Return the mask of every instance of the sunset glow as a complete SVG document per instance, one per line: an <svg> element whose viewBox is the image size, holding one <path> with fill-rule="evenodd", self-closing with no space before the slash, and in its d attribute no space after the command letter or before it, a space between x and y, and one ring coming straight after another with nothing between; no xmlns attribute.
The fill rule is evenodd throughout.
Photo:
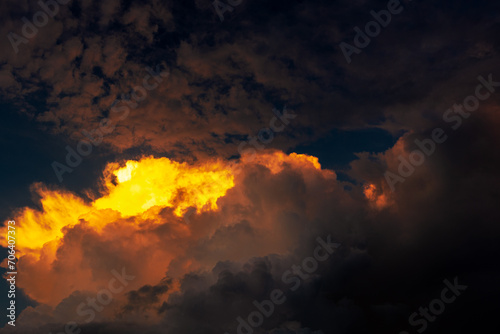
<svg viewBox="0 0 500 334"><path fill-rule="evenodd" d="M0 140L2 167L0 174L0 287L0 334L267 334L485 333L496 327L500 247L500 173L500 81L499 42L500 1L423 1L401 0L368 1L116 0L3 0L0 6Z"/></svg>

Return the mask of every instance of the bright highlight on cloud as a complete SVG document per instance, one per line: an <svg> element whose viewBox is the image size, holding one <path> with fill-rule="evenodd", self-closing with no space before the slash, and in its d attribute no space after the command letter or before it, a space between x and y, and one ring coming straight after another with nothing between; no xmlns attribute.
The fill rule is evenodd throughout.
<svg viewBox="0 0 500 334"><path fill-rule="evenodd" d="M34 195L40 198L40 205L42 211L36 210L28 207L18 210L15 214L15 218L18 229L16 247L19 252L23 253L40 248L46 243L61 238L63 234L62 228L73 226L78 223L80 217L92 209L80 198L69 192L62 190L50 190L41 184L34 184L31 189ZM2 233L0 239L2 246L7 247L6 235L7 225L2 228Z"/></svg>
<svg viewBox="0 0 500 334"><path fill-rule="evenodd" d="M322 170L317 158L293 153L289 155L277 151L244 157L237 163L238 171L231 165L219 160L213 160L193 165L178 162L165 158L145 157L139 160L108 164L103 175L103 195L90 201L65 190L50 189L41 184L32 185L34 196L40 197L38 210L27 207L14 211L18 239L16 246L25 275L19 278L18 286L37 302L55 306L74 292L76 286L81 291L92 291L109 279L109 267L119 270L125 265L129 271L141 272L133 283L139 287L145 284L155 284L165 277L165 269L177 277L193 270L208 269L220 260L241 258L253 254L285 251L288 241L276 242L274 234L287 232L292 228L274 217L279 211L274 212L265 202L254 203L253 187L288 182L287 177L298 177L306 184L315 187L321 184L335 182L335 172ZM188 250L195 245L210 249L208 258ZM192 224L186 222L182 216L191 208L196 209ZM247 242L251 249L235 251L233 243ZM281 209L297 207L293 202L283 201ZM230 231L237 234L238 238L225 236ZM65 275L64 283L57 280L59 275ZM258 177L259 181L245 182L252 177ZM271 195L274 201L283 195ZM233 230L222 232L230 224ZM4 237L0 244L8 246ZM273 191L282 187L272 186ZM7 235L4 227L2 236Z"/></svg>
<svg viewBox="0 0 500 334"><path fill-rule="evenodd" d="M120 217L126 217L141 214L153 207L161 208L172 207L176 216L181 216L190 206L202 211L217 210L216 200L225 195L228 189L234 186L233 177L230 170L225 167L221 162L211 162L198 166L190 166L172 161L166 158L158 158L148 157L138 161L126 161L124 168L115 163L109 164L105 173L105 184L107 195L96 200L91 204L86 203L83 199L63 190L50 190L40 184L35 184L32 188L33 193L40 198L41 211L30 208L25 208L18 211L16 217L18 224L18 237L17 246L19 251L25 253L31 250L39 249L45 244L60 239L63 235L63 229L71 227L79 223L79 219L85 219L95 230L100 230L108 223ZM103 220L102 214L104 209L110 209L115 212L106 214L108 218ZM7 246L5 237L8 233L2 233L2 245Z"/></svg>
<svg viewBox="0 0 500 334"><path fill-rule="evenodd" d="M167 158L157 158L149 157L138 161L128 161L124 167L117 169L116 164L108 166L108 176L106 180L106 187L110 194L96 200L93 205L95 209L112 209L118 211L124 216L132 216L142 213L155 206L162 207L174 207L176 216L182 216L190 206L202 211L217 209L216 200L225 195L228 189L234 187L233 176L231 172L222 162L211 162L198 166L191 166L172 161Z"/></svg>

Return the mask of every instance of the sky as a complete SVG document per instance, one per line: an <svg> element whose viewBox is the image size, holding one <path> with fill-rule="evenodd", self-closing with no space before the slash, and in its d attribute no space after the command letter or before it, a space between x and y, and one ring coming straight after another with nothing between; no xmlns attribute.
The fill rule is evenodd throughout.
<svg viewBox="0 0 500 334"><path fill-rule="evenodd" d="M242 334L472 333L495 329L500 293L499 245L500 153L500 75L499 4L493 1L409 0L370 1L128 0L5 0L0 3L0 140L2 159L0 178L0 246L2 278L0 284L0 333L136 334ZM9 274L9 255L15 257L15 274Z"/></svg>

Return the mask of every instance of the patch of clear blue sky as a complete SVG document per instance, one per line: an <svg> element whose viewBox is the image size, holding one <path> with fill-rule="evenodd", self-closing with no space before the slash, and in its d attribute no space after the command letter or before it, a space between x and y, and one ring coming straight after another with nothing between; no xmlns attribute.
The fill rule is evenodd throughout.
<svg viewBox="0 0 500 334"><path fill-rule="evenodd" d="M294 148L290 149L288 153L293 152L312 155L318 158L322 167L339 171L343 171L347 170L350 162L357 159L354 153L363 152L369 152L376 153L383 152L392 147L400 136L394 136L387 131L379 128L366 128L368 129L345 130L333 130L327 135L313 142L307 144L299 145ZM342 180L350 180L341 172L337 176Z"/></svg>

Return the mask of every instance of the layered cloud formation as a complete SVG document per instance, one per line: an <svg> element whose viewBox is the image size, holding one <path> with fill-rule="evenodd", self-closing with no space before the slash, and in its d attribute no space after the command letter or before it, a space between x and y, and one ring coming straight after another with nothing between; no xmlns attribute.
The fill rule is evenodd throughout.
<svg viewBox="0 0 500 334"><path fill-rule="evenodd" d="M1 40L0 88L11 103L54 134L62 134L76 141L83 138L82 130L97 129L102 118L110 118L118 127L104 138L107 149L117 153L132 148L145 147L155 152L176 155L180 160L206 156L223 155L227 157L235 154L234 144L268 123L275 104L286 104L300 116L291 126L297 136L277 138L273 145L285 150L299 143L316 139L332 130L377 126L396 134L403 130L421 130L430 125L455 96L465 93L477 75L494 72L499 66L493 61L495 36L490 28L496 24L494 19L472 23L468 18L480 13L468 11L466 2L448 2L461 10L449 11L449 7L435 8L425 2L416 2L402 14L349 66L337 45L354 34L352 28L365 22L371 10L382 8L385 3L343 2L334 5L321 2L277 1L273 6L265 1L240 5L234 19L221 23L212 6L198 0L195 4L181 4L170 1L149 1L131 4L115 0L103 4L90 1L77 1L59 6L59 12L26 44L21 44L17 55L7 37ZM170 72L169 76L136 107L124 121L110 110L117 99L128 98L149 72L145 68L158 66ZM30 19L41 8L35 1L2 3L3 23L0 34L7 36L9 32L21 33L24 16ZM454 27L436 32L435 21L445 22ZM484 11L495 11L495 3L485 3ZM419 26L418 32L408 29L409 22ZM440 60L433 62L431 55L440 52ZM274 5L281 15L275 17ZM475 41L461 45L464 39ZM425 111L428 117L421 117L420 111ZM428 13L432 13L434 20L428 20ZM435 71L441 65L446 71Z"/></svg>
<svg viewBox="0 0 500 334"><path fill-rule="evenodd" d="M429 323L428 333L476 332L488 328L496 317L499 273L496 258L500 257L498 215L500 147L499 93L492 94L436 151L394 190L387 182L385 171L398 171L401 156L407 158L416 147L415 139L431 138L434 127L450 128L441 116L452 105L474 93L479 74L500 81L498 57L498 2L414 1L348 65L337 44L354 39L354 27L371 20L370 11L385 8L388 1L244 1L221 23L210 1L72 1L60 6L57 14L16 52L8 38L0 38L0 101L44 133L30 144L49 136L59 144L47 150L46 175L30 178L33 203L1 209L18 222L19 288L32 300L31 306L21 311L15 328L1 328L0 333L60 333L69 323L86 333L219 334L237 332L238 318L246 319L256 309L254 301L268 300L275 289L286 291L286 300L253 332L278 334L414 332L407 317L441 292L443 279L458 278L470 288L437 320ZM332 132L376 128L393 136L395 144L375 152L360 149L342 171L335 171L321 161L326 157L295 153L299 145L310 144ZM106 119L115 126L103 135L99 148L84 160L89 164L63 176L66 183L58 183L49 162L64 161L66 145L77 149L77 143L103 124ZM299 282L301 287L292 292L282 275L314 254L319 238L341 244L337 251ZM25 16L30 19L40 7L35 0L2 1L0 35L21 34ZM297 115L266 146L260 133L285 105ZM144 83L158 85L143 98L135 99ZM31 161L32 157L23 151L11 161ZM151 69L170 73L156 81Z"/></svg>
<svg viewBox="0 0 500 334"><path fill-rule="evenodd" d="M65 191L54 189L50 190L41 184L33 185L33 193L40 198L40 211L27 208L19 210L16 215L18 240L17 247L23 274L19 276L18 285L31 298L41 304L34 309L28 308L20 317L19 328L34 329L51 322L81 320L80 313L70 312L89 296L94 295L113 277L112 272L124 270L135 278L127 287L99 317L99 321L113 321L125 314L134 313L143 320L165 314L167 297L174 293L174 300L185 289L184 284L194 276L200 275L204 277L220 266L240 267L254 256L286 256L304 236L309 234L308 226L321 210L310 201L318 191L333 198L340 195L334 172L322 169L315 158L296 154L286 155L280 151L250 158L245 156L238 165L224 165L216 161L195 166L177 163L164 158L145 157L139 161L128 161L122 166L110 163L103 178L103 195L90 201ZM195 209L188 222L182 217L190 207Z"/></svg>
<svg viewBox="0 0 500 334"><path fill-rule="evenodd" d="M489 223L496 217L493 202L478 204L457 192L450 192L449 183L456 175L435 175L436 169L423 168L396 193L389 191L382 175L361 187L339 181L333 171L322 169L314 157L275 151L241 159L237 164L222 165L216 161L195 165L179 164L164 158L145 157L141 160L110 164L103 178L102 194L89 199L38 184L32 189L40 198L40 210L20 209L15 217L19 224L19 249L22 254L19 265L23 270L18 283L28 296L39 303L37 307L29 307L20 315L16 329L28 333L63 331L65 324L75 321L85 331L117 332L188 333L200 330L207 333L236 332L238 317L246 318L255 308L253 302L269 299L270 292L278 287L287 292L287 303L277 306L274 312L257 331L273 333L352 332L385 328L384 318L395 322L390 325L408 326L402 321L421 299L420 293L431 294L434 290L422 291L421 280L428 278L437 289L443 277L459 276L470 286L485 284L498 275L481 253L499 251L490 237L498 234L498 227ZM318 237L341 243L338 252L305 279L295 292L281 279L285 272L311 255L316 246ZM101 293L121 271L131 279L120 293L113 294L111 303L104 305L98 303L93 316L87 303ZM462 165L454 171L458 175L469 169L468 179L455 178L455 183L466 193L475 191L485 178L496 179L486 169L479 173L473 165ZM352 167L360 175L364 164L374 164L373 159L360 158ZM386 159L401 150L399 144L378 159ZM478 117L467 130L472 131L486 120ZM41 244L22 239L36 232ZM473 140L462 144L465 152L476 145ZM186 220L183 215L190 207L197 210ZM205 197L205 190L217 187L212 196ZM460 323L446 323L446 328L460 327ZM491 114L491 123L498 122L497 114ZM142 186L150 194L150 198L143 197ZM154 189L159 189L164 197L156 197ZM486 191L495 191L495 180Z"/></svg>

